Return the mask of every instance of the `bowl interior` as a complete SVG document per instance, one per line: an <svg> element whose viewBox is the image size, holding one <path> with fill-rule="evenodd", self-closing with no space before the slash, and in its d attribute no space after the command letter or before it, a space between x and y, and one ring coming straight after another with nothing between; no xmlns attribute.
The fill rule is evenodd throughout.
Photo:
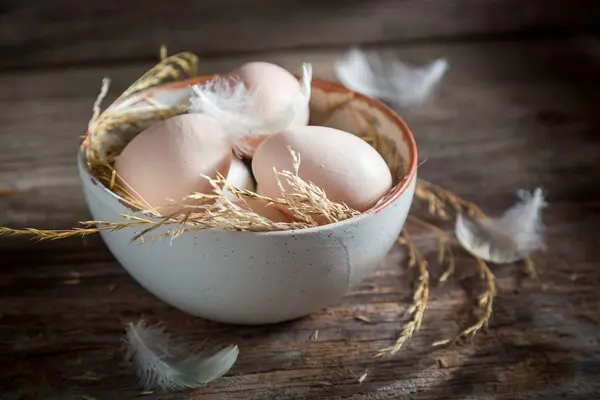
<svg viewBox="0 0 600 400"><path fill-rule="evenodd" d="M403 193L416 172L417 158L416 146L411 132L402 119L393 111L381 102L350 90L338 84L314 78L312 88L310 107L310 124L332 127L349 132L362 138L373 146L382 156L391 170L395 186L385 198L377 205L376 210L388 204ZM148 107L148 99L164 105L185 105L192 91L191 85L212 79L215 75L198 77L154 87L135 94L129 98L117 101L110 106L111 110L126 109L130 110L139 107Z"/></svg>

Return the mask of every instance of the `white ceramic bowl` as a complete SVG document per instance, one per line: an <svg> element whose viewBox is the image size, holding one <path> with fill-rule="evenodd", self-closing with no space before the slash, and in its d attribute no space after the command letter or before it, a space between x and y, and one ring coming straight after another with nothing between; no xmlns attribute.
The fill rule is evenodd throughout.
<svg viewBox="0 0 600 400"><path fill-rule="evenodd" d="M103 232L102 236L109 249L126 270L145 288L162 300L190 314L219 322L238 324L264 324L296 319L338 302L348 290L358 284L383 261L400 233L412 202L416 179L417 147L407 126L395 113L381 103L329 82L314 79L310 118L320 119L320 123L360 134L365 128L376 129L365 133L377 136L394 146L393 157L401 157L399 174L404 176L392 193L375 208L375 212L361 215L342 222L303 230L261 233L208 230L184 233L172 242L165 238L146 238L144 243L130 244L130 238L140 230L132 227L118 232ZM131 209L124 200L110 191L90 174L80 152L78 164L86 200L94 220L121 221L121 214L145 216ZM189 92L189 85L211 78L202 77L154 88L144 93L163 102L182 101ZM333 113L330 108L340 104L346 104Z"/></svg>

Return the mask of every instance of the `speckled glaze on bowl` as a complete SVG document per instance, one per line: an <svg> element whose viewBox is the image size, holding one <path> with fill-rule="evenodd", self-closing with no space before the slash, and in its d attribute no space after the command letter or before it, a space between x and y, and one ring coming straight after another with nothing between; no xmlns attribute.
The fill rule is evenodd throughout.
<svg viewBox="0 0 600 400"><path fill-rule="evenodd" d="M389 196L378 204L373 211L342 222L303 230L260 233L207 230L184 233L172 242L165 238L146 238L144 243L130 244L130 238L140 230L131 227L118 232L102 232L103 239L112 253L135 280L160 299L190 314L215 321L236 324L267 324L296 319L338 302L344 295L382 262L393 245L403 226L412 202L415 187L417 154L415 142L407 126L394 112L381 103L329 82L314 79L311 103L311 120L359 134L374 121L380 138L395 146L394 157L400 157L404 177ZM80 151L78 165L86 200L94 220L120 221L122 214L146 216L134 211L119 197L107 189L90 174ZM206 76L153 88L141 94L165 102L184 101L189 93L189 85L212 78ZM330 113L333 106L337 111Z"/></svg>

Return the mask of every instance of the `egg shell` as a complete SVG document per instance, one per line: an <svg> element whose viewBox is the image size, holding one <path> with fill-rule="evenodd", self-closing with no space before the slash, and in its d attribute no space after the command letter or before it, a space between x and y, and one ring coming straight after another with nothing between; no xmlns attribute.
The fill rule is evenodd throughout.
<svg viewBox="0 0 600 400"><path fill-rule="evenodd" d="M255 113L265 118L276 118L284 112L292 103L300 91L300 84L297 78L285 69L275 64L264 62L251 62L243 65L228 75L233 80L243 82L247 89L252 93L256 101L253 105ZM242 152L244 156L251 157L258 146L268 135L263 135L256 137L247 137L242 140L246 145ZM296 117L290 126L306 126L309 121L309 106L307 105L301 112L297 113Z"/></svg>
<svg viewBox="0 0 600 400"><path fill-rule="evenodd" d="M246 165L246 164L235 156L233 156L232 159L226 180L227 184L235 186L240 189L245 189L251 191L255 191L255 183L249 168ZM224 195L231 200L235 200L239 198L234 195L225 187L223 190Z"/></svg>
<svg viewBox="0 0 600 400"><path fill-rule="evenodd" d="M331 128L318 126L293 127L277 134L269 136L257 149L253 159L252 166L257 184L265 195L271 197L281 197L281 191L277 183L277 177L274 171L293 170L293 162L288 147L300 155L301 160L299 174L302 179L313 183L324 190L329 199L338 202L344 202L350 207L362 212L372 207L391 189L392 183L391 173L385 161L377 151L360 138L347 132ZM291 190L283 178L281 180L285 190Z"/></svg>
<svg viewBox="0 0 600 400"><path fill-rule="evenodd" d="M184 114L156 123L135 137L124 149L115 162L115 168L121 184L134 190L136 197L162 215L168 215L180 211L184 205L199 202L189 200L183 201L184 197L194 192L211 193L212 189L207 179L203 175L215 178L218 173L227 176L232 156L232 150L224 131L214 119L200 114Z"/></svg>
<svg viewBox="0 0 600 400"><path fill-rule="evenodd" d="M240 200L236 201L236 204L243 208L254 212L274 222L291 222L292 220L285 213L281 211L274 205L267 205L267 203L261 201L248 198L244 200L246 201Z"/></svg>

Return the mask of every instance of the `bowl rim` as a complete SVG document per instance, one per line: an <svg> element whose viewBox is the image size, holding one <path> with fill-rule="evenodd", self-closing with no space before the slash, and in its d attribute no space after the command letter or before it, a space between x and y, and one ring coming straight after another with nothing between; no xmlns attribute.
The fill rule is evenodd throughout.
<svg viewBox="0 0 600 400"><path fill-rule="evenodd" d="M364 216L376 213L392 204L402 196L408 189L416 175L418 154L416 142L411 130L403 119L393 110L381 101L350 89L340 84L318 78L312 78L311 86L326 92L331 92L348 95L355 99L365 102L370 106L376 108L398 127L402 133L402 140L408 145L409 160L407 172L402 180L385 199L366 212L346 220L316 227L298 230L263 232L243 232L241 233L279 234L309 231L341 224L359 219ZM223 74L209 74L155 86L129 96L134 98L138 96L147 95L156 91L179 89L208 81ZM126 200L108 189L91 174L84 162L85 156L83 146L79 146L78 165L80 169L86 173L94 185L99 185L123 205L127 204ZM117 105L115 101L110 107ZM87 129L83 137L88 135ZM131 210L137 213L141 210Z"/></svg>

